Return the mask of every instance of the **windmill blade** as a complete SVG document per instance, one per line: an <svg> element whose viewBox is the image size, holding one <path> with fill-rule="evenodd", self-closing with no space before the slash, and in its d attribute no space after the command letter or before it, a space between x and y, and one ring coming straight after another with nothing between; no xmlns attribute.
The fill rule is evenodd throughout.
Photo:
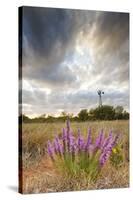
<svg viewBox="0 0 133 200"><path fill-rule="evenodd" d="M103 106L102 105L102 96L104 93L104 91L100 90L97 91L97 92L99 96L99 107Z"/></svg>
<svg viewBox="0 0 133 200"><path fill-rule="evenodd" d="M99 90L97 91L98 95L101 95L101 90Z"/></svg>

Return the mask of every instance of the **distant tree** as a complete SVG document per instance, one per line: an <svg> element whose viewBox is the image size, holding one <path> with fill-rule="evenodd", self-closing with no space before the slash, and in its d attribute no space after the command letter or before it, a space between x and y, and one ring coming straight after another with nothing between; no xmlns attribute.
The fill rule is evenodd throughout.
<svg viewBox="0 0 133 200"><path fill-rule="evenodd" d="M88 120L88 110L86 109L81 110L78 114L78 116L80 121L84 121Z"/></svg>
<svg viewBox="0 0 133 200"><path fill-rule="evenodd" d="M43 114L39 117L42 118L46 118L46 114Z"/></svg>
<svg viewBox="0 0 133 200"><path fill-rule="evenodd" d="M38 117L32 118L32 119L25 115L24 114L19 116L19 124L26 123L41 123L50 122L48 123L55 122L65 122L68 117L71 121L75 121L80 122L78 121L96 120L108 120L123 119L128 120L129 118L129 114L127 111L126 112L122 106L116 106L115 108L112 106L108 105L105 105L90 109L88 113L88 111L87 109L83 109L77 114L79 115L74 116L73 113L67 113L64 111L59 115L61 116L55 117L51 115L46 116L46 114L44 114Z"/></svg>
<svg viewBox="0 0 133 200"><path fill-rule="evenodd" d="M124 109L122 106L116 106L115 108L115 112L119 113L123 113Z"/></svg>
<svg viewBox="0 0 133 200"><path fill-rule="evenodd" d="M123 114L123 119L129 119L129 113L126 111L124 111Z"/></svg>
<svg viewBox="0 0 133 200"><path fill-rule="evenodd" d="M68 117L71 118L73 118L74 114L72 113L68 113Z"/></svg>
<svg viewBox="0 0 133 200"><path fill-rule="evenodd" d="M79 121L79 117L77 116L72 116L74 117L70 120L75 121Z"/></svg>
<svg viewBox="0 0 133 200"><path fill-rule="evenodd" d="M62 111L60 115L57 119L60 121L61 121L65 122L68 116L68 114L64 111Z"/></svg>
<svg viewBox="0 0 133 200"><path fill-rule="evenodd" d="M116 106L115 109L115 119L123 119L123 115L124 109L122 106Z"/></svg>
<svg viewBox="0 0 133 200"><path fill-rule="evenodd" d="M96 110L93 108L92 107L89 111L88 116L89 120L96 120L96 117L94 111Z"/></svg>
<svg viewBox="0 0 133 200"><path fill-rule="evenodd" d="M89 114L93 114L95 109L93 108L92 108L89 110Z"/></svg>
<svg viewBox="0 0 133 200"><path fill-rule="evenodd" d="M54 122L55 121L55 117L54 117L50 115L48 115L47 118L47 122Z"/></svg>
<svg viewBox="0 0 133 200"><path fill-rule="evenodd" d="M66 117L67 115L68 114L64 111L62 111L60 115L62 117Z"/></svg>
<svg viewBox="0 0 133 200"><path fill-rule="evenodd" d="M115 112L113 106L105 105L103 106L101 106L96 108L92 110L91 109L91 113L95 119L102 120L113 120L115 115Z"/></svg>

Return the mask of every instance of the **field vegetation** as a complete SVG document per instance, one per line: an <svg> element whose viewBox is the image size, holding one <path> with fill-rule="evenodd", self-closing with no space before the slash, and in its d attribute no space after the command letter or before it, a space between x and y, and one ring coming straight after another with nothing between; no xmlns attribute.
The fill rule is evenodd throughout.
<svg viewBox="0 0 133 200"><path fill-rule="evenodd" d="M91 128L91 136L94 143L98 135L102 129L106 137L112 130L113 136L119 135L118 143L112 150L109 158L102 168L100 172L95 180L91 180L83 170L80 174L69 174L60 162L53 162L51 158L48 153L48 141L52 142L57 135L60 139L62 136L62 129L66 126L65 122L41 123L23 123L22 126L22 173L23 193L35 193L46 192L69 191L85 190L94 189L114 188L129 187L129 120L115 120L111 121L105 120L99 121L71 122L71 129L75 138L79 137L77 131L79 127L83 137L87 139L88 132L88 128Z"/></svg>

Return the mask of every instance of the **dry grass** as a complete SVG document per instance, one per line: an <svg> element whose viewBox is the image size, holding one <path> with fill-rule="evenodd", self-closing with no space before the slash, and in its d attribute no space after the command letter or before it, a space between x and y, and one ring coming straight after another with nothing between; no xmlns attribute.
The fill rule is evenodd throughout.
<svg viewBox="0 0 133 200"><path fill-rule="evenodd" d="M78 177L69 178L71 177L66 177L59 172L55 167L51 161L47 158L46 149L46 144L48 139L52 139L55 133L61 134L62 128L66 125L63 123L59 123L29 124L23 124L23 131L22 135L23 141L23 150L22 154L23 162L23 193L32 193L49 192L66 191L70 191L94 189L115 188L119 188L128 187L129 183L129 125L129 121L103 121L99 122L84 122L80 123L74 122L70 125L75 135L79 127L86 137L87 129L91 126L93 136L94 138L102 127L107 134L111 128L114 133L119 133L121 136L121 142L123 147L123 151L124 161L119 169L115 169L109 162L105 165L100 175L95 183L90 183L84 175L82 177Z"/></svg>

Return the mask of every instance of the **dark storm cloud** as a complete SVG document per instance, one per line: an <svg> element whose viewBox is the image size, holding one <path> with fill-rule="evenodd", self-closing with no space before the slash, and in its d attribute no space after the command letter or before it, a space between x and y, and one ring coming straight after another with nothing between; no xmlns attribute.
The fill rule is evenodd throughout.
<svg viewBox="0 0 133 200"><path fill-rule="evenodd" d="M24 72L24 76L30 79L33 79L37 81L44 82L51 82L55 81L55 83L63 83L76 81L77 78L75 76L67 66L63 66L61 65L65 58L69 58L73 53L77 37L80 31L85 31L85 24L89 27L93 22L93 18L95 17L95 13L92 11L86 11L62 9L42 8L38 8L24 7L23 12L23 56L23 65L26 66L23 70Z"/></svg>
<svg viewBox="0 0 133 200"><path fill-rule="evenodd" d="M67 45L73 32L74 21L72 17L73 13L72 12L70 16L68 11L67 13L67 10L58 9L40 8L36 8L24 7L24 11L23 13L24 19L23 23L24 23L23 33L26 37L26 39L28 42L29 47L32 49L35 56L39 56L44 57L48 60L50 56L51 61L52 60L51 55L55 58L59 56L60 57L58 54L65 51L65 50L64 46ZM56 52L60 49L61 47L61 52ZM59 46L60 48L57 47Z"/></svg>
<svg viewBox="0 0 133 200"><path fill-rule="evenodd" d="M96 15L96 13L92 11L71 10L67 9L46 8L28 7L24 7L23 10L23 35L25 36L29 46L34 52L37 56L41 56L46 58L52 60L51 55L56 57L56 56L60 58L59 53L62 55L61 52L65 53L70 44L72 46L75 41L75 37L78 33L79 30L85 31L85 26L91 25L93 23L93 19ZM24 47L24 54L25 52L25 45ZM58 51L61 49L60 53ZM71 42L72 44L69 43Z"/></svg>
<svg viewBox="0 0 133 200"><path fill-rule="evenodd" d="M128 72L129 49L128 45L129 41L129 14L127 13L104 12L92 11L86 11L76 10L48 8L24 7L23 14L24 18L23 23L23 51L24 55L23 60L23 64L28 66L24 71L24 76L37 81L43 82L47 82L56 85L62 83L69 83L73 82L77 80L77 78L67 66L62 67L61 63L71 55L72 56L75 45L76 40L80 31L83 31L84 38L92 32L92 39L95 47L95 51L94 56L95 56L94 69L93 68L94 74L100 74L104 69L104 73L109 73L114 71L115 63L119 62L117 66L119 73L119 77L118 82L128 79ZM89 49L89 43L88 46Z"/></svg>
<svg viewBox="0 0 133 200"><path fill-rule="evenodd" d="M41 86L50 87L50 88L55 87L62 87L62 83L64 87L68 85L70 86L71 85L75 82L77 82L77 78L71 71L68 67L69 66L63 66L63 67L59 65L52 65L50 69L47 65L48 69L44 67L38 67L36 68L32 66L27 66L24 73L25 75L23 76L29 80L29 81L33 82L33 85L37 83L38 84Z"/></svg>
<svg viewBox="0 0 133 200"><path fill-rule="evenodd" d="M24 7L23 12L24 19L23 22L23 54L24 52L23 61L23 65L27 66L24 70L24 76L28 78L36 81L48 83L52 82L54 84L59 83L63 81L63 83L70 82L76 80L76 78L66 66L62 71L60 63L63 59L73 34L74 21L72 17L73 14L69 15L70 14L66 11L59 9L40 8L36 8ZM66 72L66 76L64 76L64 71Z"/></svg>
<svg viewBox="0 0 133 200"><path fill-rule="evenodd" d="M126 39L128 39L129 35L129 15L128 13L124 13L106 12L102 12L104 13L99 13L99 16L98 14L95 24L96 22L96 29L94 35L94 36L98 36L96 38L96 40L99 44L100 46L103 42L108 45L109 50L114 50L114 48L119 48Z"/></svg>
<svg viewBox="0 0 133 200"><path fill-rule="evenodd" d="M94 41L93 41L96 47L95 56L95 65L94 70L95 74L102 73L104 70L104 74L103 79L105 78L106 80L106 75L108 74L113 75L114 79L116 82L115 77L119 83L123 82L124 81L128 81L129 77L129 47L129 14L127 13L120 13L102 12L104 13L99 13L95 22L95 28L93 34ZM115 75L117 76L114 76L114 70L115 71Z"/></svg>

